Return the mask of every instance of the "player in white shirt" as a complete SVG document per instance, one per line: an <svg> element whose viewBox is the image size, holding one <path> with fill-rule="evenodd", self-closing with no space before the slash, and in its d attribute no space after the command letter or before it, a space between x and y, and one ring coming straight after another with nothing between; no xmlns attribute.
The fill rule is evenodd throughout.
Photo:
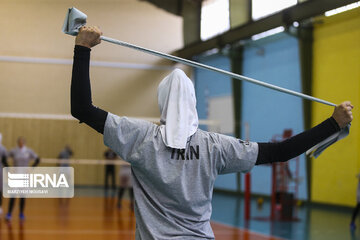
<svg viewBox="0 0 360 240"><path fill-rule="evenodd" d="M31 149L26 146L26 142L25 138L21 137L19 137L17 141L17 147L13 149L9 152L9 158L10 156L13 160L13 167L28 167L30 162L34 159L34 163L30 166L36 167L35 166L39 165L40 159L36 153ZM14 206L15 200L15 198L11 198L9 204L8 212L6 216L6 220L10 221L12 216L12 211ZM19 216L20 220L24 220L25 218L24 214L25 202L25 198L20 198L20 212Z"/></svg>

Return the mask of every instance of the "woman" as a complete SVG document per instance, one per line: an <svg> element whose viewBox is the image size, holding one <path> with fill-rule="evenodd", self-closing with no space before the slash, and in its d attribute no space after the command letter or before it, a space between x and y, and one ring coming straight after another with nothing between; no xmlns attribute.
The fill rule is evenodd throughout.
<svg viewBox="0 0 360 240"><path fill-rule="evenodd" d="M103 135L105 144L112 149L124 160L131 164L134 193L135 197L136 239L215 239L210 224L212 191L217 175L235 172L249 172L254 165L264 164L279 161L286 161L304 152L313 146L335 133L352 121L352 106L350 102L345 102L336 107L332 116L317 126L309 130L280 143L267 143L245 142L235 138L198 129L198 120L194 87L191 81L181 70L177 69L163 79L158 88L158 99L161 115L160 126L141 120L116 116L92 105L89 72L90 48L100 43L101 31L96 27L82 27L75 41L73 69L71 88L71 112L74 117L85 123Z"/></svg>

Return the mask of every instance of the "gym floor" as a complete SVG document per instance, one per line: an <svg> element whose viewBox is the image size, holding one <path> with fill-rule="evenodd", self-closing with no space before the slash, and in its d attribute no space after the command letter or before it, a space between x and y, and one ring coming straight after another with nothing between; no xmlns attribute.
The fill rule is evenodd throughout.
<svg viewBox="0 0 360 240"><path fill-rule="evenodd" d="M265 200L261 208L257 207L256 199L252 199L251 208L251 220L247 222L244 219L244 204L242 198L216 193L213 197L213 210L212 219L219 222L242 229L247 229L253 232L269 236L277 237L282 239L305 240L325 240L356 239L360 239L360 231L351 232L349 226L352 210L345 208L318 206L311 206L305 205L294 210L294 214L298 220L296 221L270 221L270 202Z"/></svg>
<svg viewBox="0 0 360 240"><path fill-rule="evenodd" d="M17 215L17 209L15 209L12 221L9 223L4 220L0 220L0 239L18 240L67 239L85 240L94 239L104 239L108 240L117 239L134 239L135 225L135 218L127 199L123 200L123 207L119 210L116 206L116 198L103 198L103 191L96 189L78 189L76 193L76 197L72 199L27 199L26 206L26 221L20 222ZM298 221L286 222L266 220L270 214L270 204L266 200L260 209L257 205L256 198L252 200L251 218L249 222L244 221L243 200L241 198L221 193L214 193L213 200L213 206L212 225L216 238L222 240L235 240L240 239L245 240L312 239L317 240L328 239L360 239L359 231L350 232L349 225L351 210L309 206L303 206L296 210ZM4 199L4 211L6 211L8 200Z"/></svg>

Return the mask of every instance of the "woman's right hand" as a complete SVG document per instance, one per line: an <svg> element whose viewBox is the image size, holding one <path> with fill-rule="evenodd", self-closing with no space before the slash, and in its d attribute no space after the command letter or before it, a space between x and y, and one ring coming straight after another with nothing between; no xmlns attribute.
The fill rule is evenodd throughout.
<svg viewBox="0 0 360 240"><path fill-rule="evenodd" d="M79 29L79 32L76 38L75 39L75 45L78 45L86 47L91 48L101 43L101 41L100 37L102 34L101 30L97 27L96 26L90 27L84 26Z"/></svg>

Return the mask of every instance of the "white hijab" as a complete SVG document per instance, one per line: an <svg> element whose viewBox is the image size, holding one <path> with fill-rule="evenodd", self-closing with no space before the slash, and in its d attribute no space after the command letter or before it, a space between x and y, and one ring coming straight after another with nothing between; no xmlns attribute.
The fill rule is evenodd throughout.
<svg viewBox="0 0 360 240"><path fill-rule="evenodd" d="M158 100L161 116L160 124L161 123L160 129L164 143L168 147L179 149L185 149L188 137L192 136L197 131L198 125L198 117L196 107L196 100L194 86L192 82L181 69L175 69L174 71L163 79L159 85L158 90Z"/></svg>

